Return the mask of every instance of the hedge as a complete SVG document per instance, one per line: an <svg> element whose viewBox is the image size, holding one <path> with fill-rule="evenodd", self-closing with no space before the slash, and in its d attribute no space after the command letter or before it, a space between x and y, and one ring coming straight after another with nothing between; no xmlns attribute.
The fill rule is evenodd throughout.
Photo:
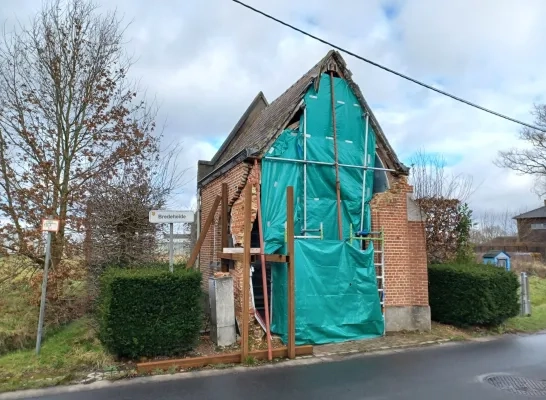
<svg viewBox="0 0 546 400"><path fill-rule="evenodd" d="M518 293L519 283L515 274L494 266L480 264L460 265L450 265L442 264L429 266L428 270L429 278L429 299L432 319L439 322L459 326L479 325L484 326L495 326L518 314L519 308Z"/></svg>
<svg viewBox="0 0 546 400"><path fill-rule="evenodd" d="M201 287L201 274L195 270L175 269L174 273L150 266L144 269L121 269L111 268L102 276L98 310L99 328L99 338L110 352L119 356L132 358L175 355L184 353L192 349L198 340L202 320Z"/></svg>

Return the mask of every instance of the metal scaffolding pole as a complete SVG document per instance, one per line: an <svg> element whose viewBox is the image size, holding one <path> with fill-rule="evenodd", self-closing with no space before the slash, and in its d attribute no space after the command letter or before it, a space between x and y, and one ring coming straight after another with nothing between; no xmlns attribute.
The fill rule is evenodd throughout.
<svg viewBox="0 0 546 400"><path fill-rule="evenodd" d="M275 161L290 162L321 165L328 166L334 166L334 163L308 160L307 161L295 159L276 157L264 157L265 159ZM388 171L392 172L396 172L396 170L392 169L385 168L369 167L356 165L342 164L338 164L340 167L353 168L368 170Z"/></svg>
<svg viewBox="0 0 546 400"><path fill-rule="evenodd" d="M363 172L362 193L362 203L361 216L360 231L364 230L363 229L364 218L365 204L365 198L366 182L368 162L368 143L369 115L370 114L366 113L365 139L364 154L364 164L363 164L365 168Z"/></svg>

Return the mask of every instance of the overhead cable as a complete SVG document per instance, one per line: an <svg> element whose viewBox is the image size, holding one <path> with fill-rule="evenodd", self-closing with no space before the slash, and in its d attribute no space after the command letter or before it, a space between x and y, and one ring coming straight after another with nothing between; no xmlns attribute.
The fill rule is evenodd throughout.
<svg viewBox="0 0 546 400"><path fill-rule="evenodd" d="M437 88L411 77L394 70L376 62L359 55L344 48L312 34L302 29L288 23L247 4L246 4L239 0L231 0L234 2L242 6L267 18L285 26L302 34L334 48L342 52L397 76L433 91L480 110L504 119L532 129L546 133L545 129L516 119L479 105L450 93Z"/></svg>

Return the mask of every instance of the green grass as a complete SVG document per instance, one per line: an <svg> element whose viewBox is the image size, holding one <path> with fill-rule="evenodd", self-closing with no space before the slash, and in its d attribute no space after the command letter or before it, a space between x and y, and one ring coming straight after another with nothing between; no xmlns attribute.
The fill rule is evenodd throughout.
<svg viewBox="0 0 546 400"><path fill-rule="evenodd" d="M531 333L546 330L546 279L535 277L531 277L529 282L530 286L531 304L531 316L527 317L519 316L508 320L504 325L504 330L508 332L526 332Z"/></svg>
<svg viewBox="0 0 546 400"><path fill-rule="evenodd" d="M32 305L29 296L30 291L26 285L19 285L15 286L5 287L0 291L0 355L4 354L10 351L22 349L31 346L35 339L37 327L39 311L37 307Z"/></svg>
<svg viewBox="0 0 546 400"><path fill-rule="evenodd" d="M34 350L25 350L13 352L0 357L0 392L13 390L34 388L57 385L70 382L81 377L94 370L102 370L106 367L114 364L112 359L105 351L96 337L94 328L90 319L85 317L64 326L44 341L40 355L36 355Z"/></svg>

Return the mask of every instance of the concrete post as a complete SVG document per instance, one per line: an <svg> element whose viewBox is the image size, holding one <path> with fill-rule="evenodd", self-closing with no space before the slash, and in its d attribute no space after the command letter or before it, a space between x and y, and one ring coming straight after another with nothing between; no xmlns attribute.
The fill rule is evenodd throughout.
<svg viewBox="0 0 546 400"><path fill-rule="evenodd" d="M209 278L209 294L211 314L211 338L214 343L219 346L229 346L235 343L236 339L235 318L234 296L233 287L233 278L229 276L215 278L215 277Z"/></svg>
<svg viewBox="0 0 546 400"><path fill-rule="evenodd" d="M527 273L521 271L520 276L520 281L521 301L520 299L521 307L521 316L527 316L531 315L530 291L529 288L529 281Z"/></svg>

